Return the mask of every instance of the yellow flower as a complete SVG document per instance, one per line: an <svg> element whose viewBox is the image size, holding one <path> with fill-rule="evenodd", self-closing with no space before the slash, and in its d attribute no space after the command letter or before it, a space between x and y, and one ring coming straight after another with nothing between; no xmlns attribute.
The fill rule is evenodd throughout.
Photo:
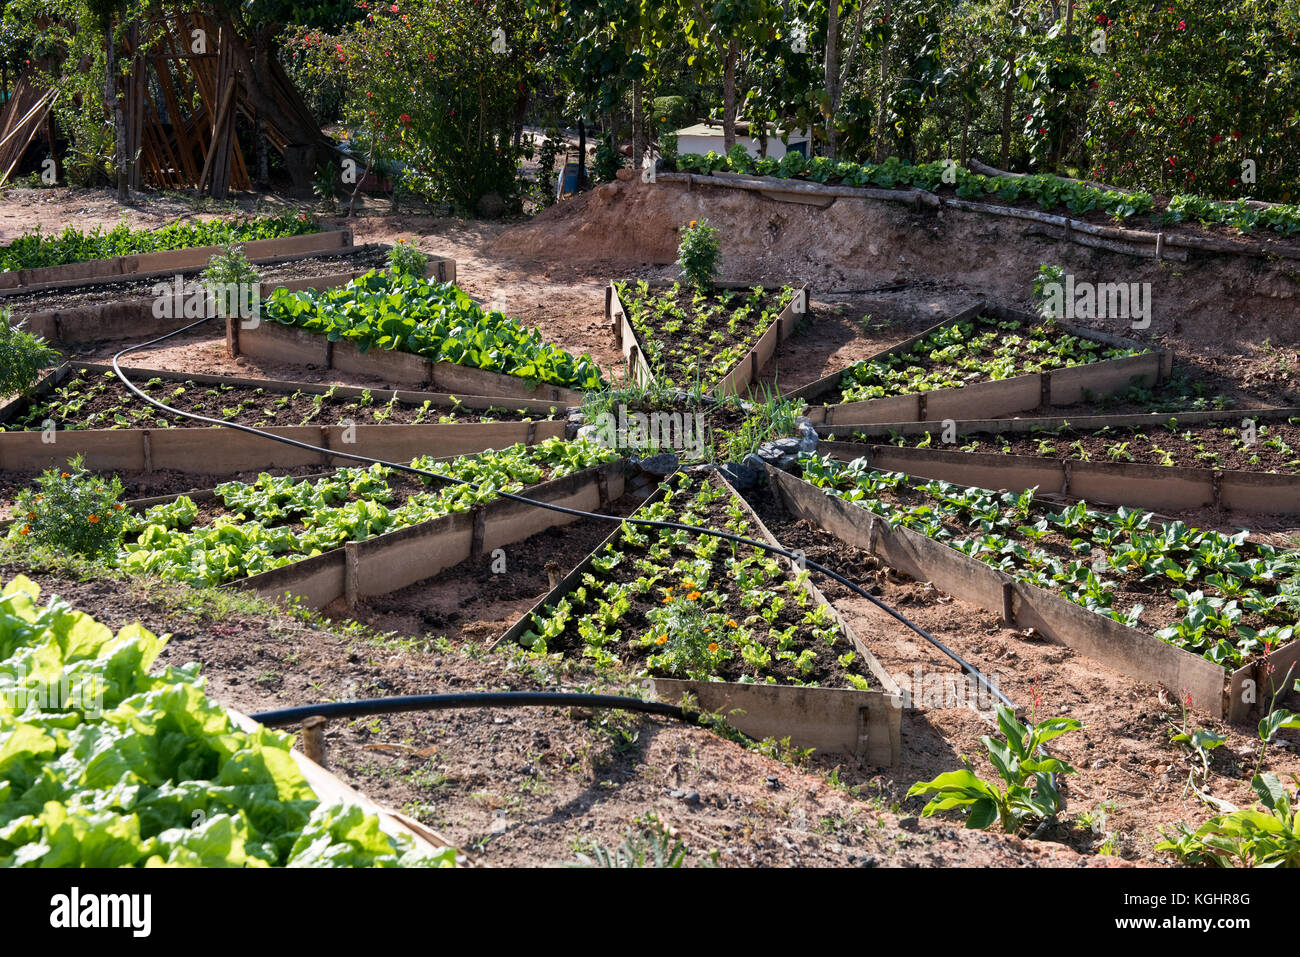
<svg viewBox="0 0 1300 957"><path fill-rule="evenodd" d="M719 645L715 642L711 642L708 646L709 653L716 653L719 649Z"/></svg>
<svg viewBox="0 0 1300 957"><path fill-rule="evenodd" d="M692 220L689 225L689 228L696 228L698 224L698 221L696 221Z"/></svg>
<svg viewBox="0 0 1300 957"><path fill-rule="evenodd" d="M662 634L655 639L656 645L662 645L666 643L668 639L667 634Z"/></svg>

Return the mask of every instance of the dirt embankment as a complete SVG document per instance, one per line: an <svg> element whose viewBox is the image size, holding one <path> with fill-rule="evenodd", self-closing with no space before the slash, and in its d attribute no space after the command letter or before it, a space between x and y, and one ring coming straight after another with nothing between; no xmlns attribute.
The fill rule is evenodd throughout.
<svg viewBox="0 0 1300 957"><path fill-rule="evenodd" d="M1078 245L1045 235L1051 227L979 213L947 209L917 212L899 204L840 197L827 208L770 199L758 193L714 186L642 183L635 181L607 183L586 195L547 210L527 224L507 230L487 248L491 256L530 261L607 261L628 268L671 264L676 256L679 228L690 220L707 218L721 233L724 280L809 281L816 294L851 293L894 283L938 284L945 299L982 296L1014 306L1029 305L1033 279L1041 263L1060 264L1081 283L1150 283L1151 326L1135 332L1128 321L1113 319L1088 323L1111 332L1236 355L1252 355L1266 339L1274 346L1300 343L1300 262L1195 253L1184 263L1154 261Z"/></svg>

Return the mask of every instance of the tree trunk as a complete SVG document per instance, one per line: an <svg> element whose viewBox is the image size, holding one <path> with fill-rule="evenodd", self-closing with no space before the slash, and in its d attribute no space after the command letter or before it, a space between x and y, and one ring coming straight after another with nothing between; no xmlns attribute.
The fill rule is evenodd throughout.
<svg viewBox="0 0 1300 957"><path fill-rule="evenodd" d="M115 139L115 164L117 199L123 202L129 201L130 195L127 168L127 150L125 116L116 88L116 69L114 33L111 21L104 24L105 74L104 89L105 105L113 119Z"/></svg>
<svg viewBox="0 0 1300 957"><path fill-rule="evenodd" d="M999 165L1003 170L1008 168L1010 138L1011 134L1011 113L1013 105L1014 82L1015 80L1014 67L1009 64L1009 74L1004 82L1002 113L1000 159Z"/></svg>
<svg viewBox="0 0 1300 957"><path fill-rule="evenodd" d="M873 156L874 162L882 162L885 158L885 130L886 106L888 98L889 48L889 40L886 40L881 49L879 71L877 120ZM892 0L884 0L882 12L887 24L892 14Z"/></svg>
<svg viewBox="0 0 1300 957"><path fill-rule="evenodd" d="M839 0L829 0L828 7L827 33L824 70L828 101L825 122L825 155L832 160L837 158L836 114L838 110L840 70L839 63L838 34Z"/></svg>
<svg viewBox="0 0 1300 957"><path fill-rule="evenodd" d="M260 111L255 111L254 127L255 145L255 155L257 170L257 187L264 189L269 188L269 165L265 124Z"/></svg>
<svg viewBox="0 0 1300 957"><path fill-rule="evenodd" d="M578 192L584 191L586 184L586 128L584 118L580 116L577 123L578 135L578 167L576 188ZM561 169L561 177L563 174L563 169Z"/></svg>
<svg viewBox="0 0 1300 957"><path fill-rule="evenodd" d="M639 79L633 81L632 95L631 136L631 166L634 171L639 171L641 167L642 127L641 90L641 84Z"/></svg>
<svg viewBox="0 0 1300 957"><path fill-rule="evenodd" d="M724 151L729 152L736 144L736 135L735 124L737 108L736 101L736 67L738 56L738 43L734 37L729 40L725 56L723 86L724 107L723 112Z"/></svg>
<svg viewBox="0 0 1300 957"><path fill-rule="evenodd" d="M967 150L970 113L970 105L969 100L964 100L960 144L960 165L964 167L968 159L968 148Z"/></svg>

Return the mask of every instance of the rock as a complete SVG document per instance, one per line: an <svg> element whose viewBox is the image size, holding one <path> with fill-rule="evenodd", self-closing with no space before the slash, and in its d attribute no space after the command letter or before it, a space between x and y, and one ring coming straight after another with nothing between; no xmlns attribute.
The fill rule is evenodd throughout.
<svg viewBox="0 0 1300 957"><path fill-rule="evenodd" d="M716 471L737 490L751 489L758 481L760 473L751 466L746 464L732 463L725 463L717 467Z"/></svg>
<svg viewBox="0 0 1300 957"><path fill-rule="evenodd" d="M750 453L743 459L741 464L750 467L755 470L758 474L763 474L765 463L761 457L754 453Z"/></svg>
<svg viewBox="0 0 1300 957"><path fill-rule="evenodd" d="M701 795L696 791L689 791L682 796L682 800L689 805L696 806L701 803Z"/></svg>
<svg viewBox="0 0 1300 957"><path fill-rule="evenodd" d="M766 783L769 788L773 790L778 790L781 786L780 781L777 775L773 774L768 776L766 779Z"/></svg>
<svg viewBox="0 0 1300 957"><path fill-rule="evenodd" d="M904 817L899 820L899 827L906 830L919 830L919 819L915 817Z"/></svg>
<svg viewBox="0 0 1300 957"><path fill-rule="evenodd" d="M819 442L820 438L815 428L807 417L800 417L797 421L799 451L805 453L815 453Z"/></svg>
<svg viewBox="0 0 1300 957"><path fill-rule="evenodd" d="M1093 770L1099 770L1106 767L1112 763L1110 758L1106 757L1102 757L1091 763L1090 768Z"/></svg>
<svg viewBox="0 0 1300 957"><path fill-rule="evenodd" d="M601 431L596 425L584 425L575 430L575 438L579 440L584 440L592 442L596 444L601 444Z"/></svg>
<svg viewBox="0 0 1300 957"><path fill-rule="evenodd" d="M476 205L476 209L480 216L491 219L498 218L506 211L507 205L501 195L495 192L489 192L480 197Z"/></svg>
<svg viewBox="0 0 1300 957"><path fill-rule="evenodd" d="M670 452L663 452L656 455L633 460L633 464L637 466L643 471L660 476L667 476L678 470L679 464L677 456Z"/></svg>

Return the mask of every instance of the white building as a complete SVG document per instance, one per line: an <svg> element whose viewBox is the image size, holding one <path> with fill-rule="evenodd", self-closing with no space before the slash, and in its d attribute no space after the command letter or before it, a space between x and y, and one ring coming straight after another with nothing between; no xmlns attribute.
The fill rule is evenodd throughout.
<svg viewBox="0 0 1300 957"><path fill-rule="evenodd" d="M711 151L725 156L723 129L721 123L699 123L676 131L678 153L705 155ZM787 146L781 142L782 131L774 129L767 139L767 156L778 160L788 152L799 152L809 157L810 133L790 133ZM760 154L760 143L758 139L749 135L750 131L749 124L737 122L736 143L745 147L750 154L757 158Z"/></svg>

